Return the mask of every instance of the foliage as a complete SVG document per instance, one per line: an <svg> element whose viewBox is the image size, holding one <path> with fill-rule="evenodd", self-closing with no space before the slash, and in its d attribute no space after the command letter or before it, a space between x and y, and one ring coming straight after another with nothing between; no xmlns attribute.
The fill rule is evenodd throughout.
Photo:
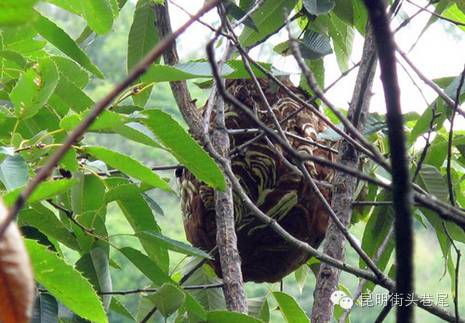
<svg viewBox="0 0 465 323"><path fill-rule="evenodd" d="M208 61L200 59L169 66L157 62L92 124L85 138L76 143L60 162L53 176L39 186L19 214L18 223L22 228L40 294L35 305L33 321L45 322L80 318L96 322L107 322L109 317L122 316L131 321L142 318L155 306L163 318L174 317L179 321L236 322L268 322L275 303L287 322L308 322L307 304L284 292L267 293L264 298L250 298L250 314L246 315L226 311L218 289L195 291L184 289L180 281L182 274L192 263L178 269L178 261L185 256L208 258L208 254L166 234L172 230L169 221L153 214L162 214L160 199L173 200L175 187L164 174L152 169L166 161L184 165L200 180L219 190L225 189L225 178L213 159L186 131L176 110L163 108L163 95L167 96L166 81L195 80L204 88L212 83L212 72ZM49 1L16 0L3 2L0 6L0 175L2 196L6 205L12 205L26 185L73 129L80 124L95 104L96 93L102 94L105 82L114 83L128 71L115 70L108 73L99 50L85 44L93 39L98 46L116 26L117 18L129 23L125 66L130 70L160 41L154 25L155 19L149 0L138 0L133 16L127 12L132 4L123 0ZM267 0L246 20L239 40L245 48L256 47L284 28L286 10L297 22L299 46L306 61L317 74L319 84L324 88L324 56L334 54L341 72L348 70L354 35L364 36L367 17L362 1L330 0ZM433 139L415 183L438 199L448 202L449 194L446 176L447 122L452 115L444 100L438 97L422 114L405 115L409 151L414 172L422 152L423 137L430 131L433 114L440 113L433 121ZM359 229L363 249L371 256L375 255L392 223L392 208L388 205L355 209L353 226ZM453 283L455 276L452 242L465 243L465 234L457 225L441 221L433 211L415 208L417 226L426 226L439 242L446 270ZM452 173L454 194L460 207L464 208L465 134L457 130L453 136ZM127 289L142 288L144 283L154 290L137 295L138 309L102 292L111 292L113 283L124 279L122 262L137 270L137 278ZM388 155L384 116L372 113L364 136ZM436 13L455 20L465 21L464 4L441 0L433 6ZM358 190L360 200L375 202L390 201L390 194L384 190L361 183ZM226 79L247 78L248 74L241 59L228 60L222 72ZM192 285L218 282L210 268L205 266L186 282ZM242 0L231 3L230 19L240 20L251 7L254 1ZM157 159L139 161L131 151L119 152L118 141L144 151L152 151ZM393 243L391 239L379 258L379 267L386 272L392 272ZM435 82L451 97L455 97L459 78L458 74ZM372 162L366 161L363 172L378 178L389 179L389 175ZM121 220L129 242L110 235L111 223ZM308 282L308 267L304 266L294 273L301 292ZM65 14L71 21L81 21L76 37L76 26L66 26L50 12ZM290 55L288 41L275 45L274 50L279 55ZM277 76L287 76L269 62L262 62L263 67ZM65 306L70 312L59 319L59 306ZM338 140L337 134L327 131L325 139ZM265 75L256 68L252 68L259 78ZM438 19L433 16L423 31ZM465 98L463 87L460 98L462 103ZM367 285L364 290L373 290L374 285Z"/></svg>

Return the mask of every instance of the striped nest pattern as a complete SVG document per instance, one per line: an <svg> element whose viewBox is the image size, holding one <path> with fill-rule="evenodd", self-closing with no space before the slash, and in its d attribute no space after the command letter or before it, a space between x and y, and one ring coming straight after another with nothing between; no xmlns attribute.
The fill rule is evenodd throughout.
<svg viewBox="0 0 465 323"><path fill-rule="evenodd" d="M282 157L292 160L287 152L279 144L261 139L246 145L258 133L238 133L230 135L232 156L231 160L233 170L250 199L264 212L295 237L308 243L314 247L318 247L324 237L328 222L328 215L318 197L307 182L287 165ZM239 197L234 194L234 212L238 242L238 247L242 262L243 277L245 281L265 282L276 282L296 269L308 260L308 254L290 245L254 216ZM318 133L325 129L324 124L311 112L305 109L296 113L301 107L299 103L287 96L285 92L267 80L260 80L262 88L278 120L282 120L291 114L295 114L282 124L283 131L291 134L288 138L290 143L295 149L332 160L334 156L330 150L308 143L315 142L325 145L329 144L317 138ZM184 168L180 174L181 190L181 202L184 223L187 239L195 246L208 251L216 246L215 204L213 190L205 184L199 181ZM254 110L261 121L274 129L271 117L263 105L253 83L248 80L235 80L227 83L228 91L246 105ZM239 129L256 128L255 123L243 113L232 106L225 105L225 121L228 129ZM307 161L306 166L312 177L316 180L330 182L333 175L333 170ZM210 262L217 274L221 277L221 269L219 259ZM324 186L319 188L328 200L332 192ZM288 83L287 85L305 99L306 95ZM296 139L292 134L305 138L307 140Z"/></svg>

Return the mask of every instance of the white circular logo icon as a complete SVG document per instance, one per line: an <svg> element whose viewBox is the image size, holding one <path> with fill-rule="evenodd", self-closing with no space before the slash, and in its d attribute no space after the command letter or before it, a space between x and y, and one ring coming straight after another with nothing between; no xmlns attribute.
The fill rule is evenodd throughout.
<svg viewBox="0 0 465 323"><path fill-rule="evenodd" d="M331 294L331 295L330 299L333 304L338 305L343 309L346 310L352 308L353 304L353 300L342 291L336 291Z"/></svg>

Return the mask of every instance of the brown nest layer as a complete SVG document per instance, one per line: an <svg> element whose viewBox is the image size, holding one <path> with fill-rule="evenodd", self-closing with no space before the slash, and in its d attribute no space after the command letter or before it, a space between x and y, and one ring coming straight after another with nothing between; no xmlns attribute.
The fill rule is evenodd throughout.
<svg viewBox="0 0 465 323"><path fill-rule="evenodd" d="M286 164L282 156L291 161L291 155L277 143L267 141L263 138L247 145L243 145L259 134L255 133L231 133L232 169L250 198L261 210L274 219L286 230L295 237L310 244L314 247L318 247L324 237L328 223L328 215L318 197L309 184ZM235 193L234 198L234 209L239 252L241 257L243 277L245 281L265 282L275 282L292 272L308 260L308 254L287 242L275 233L265 224L256 218ZM281 125L283 130L291 134L287 139L296 150L332 160L334 157L330 150L311 144L315 142L324 145L328 143L318 139L317 134L326 129L324 125L313 113L306 109L296 113L302 106L268 80L259 80L262 88L278 120L282 120L291 114L295 114ZM184 223L187 239L195 246L208 251L214 248L216 244L215 206L213 190L205 184L198 181L188 170L183 170L181 177L181 195ZM262 102L253 82L249 80L235 80L227 83L228 91L246 105L255 111L260 120L271 128L275 128L268 112ZM225 105L225 120L228 129L252 129L257 127L254 122L237 108ZM332 169L308 162L306 166L313 179L322 182L330 182L333 173ZM221 278L221 270L219 258L211 262L217 274ZM326 187L320 185L320 189L327 200L331 197L331 191ZM290 88L305 99L305 94L288 83ZM292 134L306 139L298 139Z"/></svg>

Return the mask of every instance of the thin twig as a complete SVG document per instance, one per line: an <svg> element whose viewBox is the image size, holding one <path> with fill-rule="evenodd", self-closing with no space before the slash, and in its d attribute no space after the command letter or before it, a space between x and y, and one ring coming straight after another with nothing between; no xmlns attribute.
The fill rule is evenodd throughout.
<svg viewBox="0 0 465 323"><path fill-rule="evenodd" d="M414 6L418 8L422 11L424 11L437 18L451 23L458 26L465 26L465 22L463 22L448 18L429 10L426 8L422 7L419 5L410 0L407 0L407 2Z"/></svg>
<svg viewBox="0 0 465 323"><path fill-rule="evenodd" d="M432 133L434 130L434 125L435 121L441 114L436 112L437 106L435 103L432 107L432 117L430 121L429 128L426 137L425 141L425 145L420 156L420 158L417 164L414 175L411 182L415 182L416 179L421 170L423 164L426 158L427 154L428 151L431 145L431 137Z"/></svg>
<svg viewBox="0 0 465 323"><path fill-rule="evenodd" d="M455 196L453 184L451 167L452 157L453 136L454 130L453 131L455 118L459 104L460 96L462 87L464 83L465 75L465 66L464 66L456 93L455 101L450 120L450 127L448 137L447 163L446 167L447 179L449 194L449 198L451 205L456 206L455 200Z"/></svg>
<svg viewBox="0 0 465 323"><path fill-rule="evenodd" d="M123 291L111 291L107 292L103 291L97 293L100 295L123 295L123 296L135 294L150 293L155 293L159 291L159 288L141 288L139 289L135 289ZM222 288L223 287L223 283L216 283L218 284L197 285L183 286L182 288L185 290L204 290L209 289Z"/></svg>

